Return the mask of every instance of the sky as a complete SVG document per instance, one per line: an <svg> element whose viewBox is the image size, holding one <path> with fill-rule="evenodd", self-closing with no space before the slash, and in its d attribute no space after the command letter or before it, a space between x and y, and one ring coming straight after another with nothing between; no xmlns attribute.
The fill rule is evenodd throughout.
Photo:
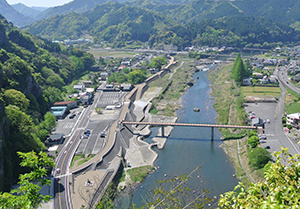
<svg viewBox="0 0 300 209"><path fill-rule="evenodd" d="M12 4L22 3L23 4L29 7L35 6L40 7L50 7L62 5L71 1L73 0L7 0L7 3L11 5Z"/></svg>

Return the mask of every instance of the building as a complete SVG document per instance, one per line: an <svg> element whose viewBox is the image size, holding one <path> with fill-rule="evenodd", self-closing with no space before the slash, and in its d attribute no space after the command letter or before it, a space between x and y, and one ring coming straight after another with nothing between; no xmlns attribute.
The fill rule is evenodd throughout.
<svg viewBox="0 0 300 209"><path fill-rule="evenodd" d="M252 126L261 127L264 129L264 125L263 120L258 117L251 119L252 125Z"/></svg>
<svg viewBox="0 0 300 209"><path fill-rule="evenodd" d="M51 145L54 144L62 144L65 139L65 138L64 134L58 133L56 134L54 134L49 137L45 142L45 144Z"/></svg>
<svg viewBox="0 0 300 209"><path fill-rule="evenodd" d="M81 103L83 104L87 104L87 105L91 103L93 95L92 93L88 92L84 93L86 94L81 95L80 100Z"/></svg>
<svg viewBox="0 0 300 209"><path fill-rule="evenodd" d="M127 91L131 91L133 89L133 85L131 84L121 84L120 86L120 90Z"/></svg>
<svg viewBox="0 0 300 209"><path fill-rule="evenodd" d="M101 80L104 81L109 77L109 74L106 72L101 72L100 75Z"/></svg>
<svg viewBox="0 0 300 209"><path fill-rule="evenodd" d="M92 81L84 81L84 87L88 88L92 86Z"/></svg>
<svg viewBox="0 0 300 209"><path fill-rule="evenodd" d="M115 90L114 85L110 84L106 84L103 90L104 91L114 91Z"/></svg>
<svg viewBox="0 0 300 209"><path fill-rule="evenodd" d="M83 84L76 84L78 85L74 85L73 88L74 89L76 89L78 91L82 91L86 88L85 87Z"/></svg>
<svg viewBox="0 0 300 209"><path fill-rule="evenodd" d="M55 101L54 106L65 106L69 109L76 108L77 106L77 101L63 101L61 102L56 102Z"/></svg>
<svg viewBox="0 0 300 209"><path fill-rule="evenodd" d="M295 113L287 115L286 119L286 123L287 125L291 125L296 128L299 128L300 124L299 119L300 121L300 113Z"/></svg>
<svg viewBox="0 0 300 209"><path fill-rule="evenodd" d="M64 118L65 115L68 108L66 107L68 106L54 106L49 109L51 109L51 113L58 119Z"/></svg>
<svg viewBox="0 0 300 209"><path fill-rule="evenodd" d="M242 82L242 86L243 85L249 86L252 85L252 78L244 78Z"/></svg>

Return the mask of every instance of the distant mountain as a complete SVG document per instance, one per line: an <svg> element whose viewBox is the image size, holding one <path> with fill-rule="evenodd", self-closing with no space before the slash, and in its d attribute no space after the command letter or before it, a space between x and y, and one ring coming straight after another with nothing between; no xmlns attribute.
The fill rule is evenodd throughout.
<svg viewBox="0 0 300 209"><path fill-rule="evenodd" d="M22 14L15 9L10 5L8 4L6 0L0 0L0 12L7 20L11 22L15 25L19 27L30 24L35 21L34 20L34 19L30 17L28 17Z"/></svg>
<svg viewBox="0 0 300 209"><path fill-rule="evenodd" d="M73 13L73 12L66 15L59 15L43 20L41 20L31 25L24 28L34 34L47 38L54 39L58 37L65 37L65 38L73 36L73 38L80 37L82 30L87 30L89 34L95 37L99 40L103 40L112 42L116 39L127 41L132 40L147 41L150 37L150 36L155 34L159 31L175 25L175 22L161 13L151 11L114 2L107 2L109 3L102 4L95 7L93 9L82 14Z"/></svg>
<svg viewBox="0 0 300 209"><path fill-rule="evenodd" d="M211 19L203 19L199 18L184 24L180 24L176 21L163 13L126 5L115 2L109 2L97 6L89 11L79 14L73 12L66 15L60 15L39 21L25 28L23 28L36 35L51 39L56 39L60 40L69 38L74 39L81 37L84 31L93 36L95 43L99 43L103 41L107 41L117 47L123 46L128 42L136 41L147 42L151 46L156 46L164 44L172 44L177 46L181 49L190 45L227 46L241 47L250 46L259 47L263 45L270 48L275 44L283 43L287 44L294 43L298 43L300 39L300 33L287 25L264 18L259 17L255 18L247 15L237 8L227 3L213 6L209 4L201 5L201 7L193 7L194 13L190 14L189 19L192 19L201 8L205 8L210 11L214 9L220 11L220 15L225 15L225 11L238 15L226 17L222 17L212 20L212 14L207 13L207 17L211 17Z"/></svg>
<svg viewBox="0 0 300 209"><path fill-rule="evenodd" d="M42 10L35 9L27 6L21 3L17 3L19 4L15 4L11 5L12 7L20 13L26 16L33 18L39 14Z"/></svg>
<svg viewBox="0 0 300 209"><path fill-rule="evenodd" d="M42 12L38 15L36 17L38 20L47 18L52 17L56 15L60 15L69 13L70 12L82 13L89 10L98 5L101 4L108 2L110 0L84 0L86 1L78 0L74 0L70 2L61 6L52 7Z"/></svg>
<svg viewBox="0 0 300 209"><path fill-rule="evenodd" d="M31 6L33 7L29 7L31 8L39 11L43 11L49 8L50 7L41 7Z"/></svg>

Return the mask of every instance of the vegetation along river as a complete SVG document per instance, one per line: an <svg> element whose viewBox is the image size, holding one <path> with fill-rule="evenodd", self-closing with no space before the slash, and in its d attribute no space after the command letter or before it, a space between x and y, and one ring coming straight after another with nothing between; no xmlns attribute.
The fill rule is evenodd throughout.
<svg viewBox="0 0 300 209"><path fill-rule="evenodd" d="M159 155L153 166L160 168L153 173L147 176L144 182L138 185L135 190L125 189L118 198L119 202L115 207L122 208L127 208L134 203L137 207L141 207L149 199L149 195L157 186L156 182L163 179L165 180L173 178L177 176L187 175L193 171L196 167L200 166L201 168L193 173L192 178L188 180L187 185L192 190L190 197L195 196L203 189L209 189L210 193L205 196L210 197L218 197L214 201L210 203L215 208L217 200L220 194L233 189L237 185L238 181L234 176L234 168L226 154L220 146L222 142L220 139L221 134L216 128L214 131L214 142L211 141L211 128L179 127L175 127L167 141L165 148L161 150L154 148ZM178 122L187 123L216 123L215 119L217 115L213 107L214 100L212 100L210 82L206 75L207 72L200 71L194 74L194 78L197 82L182 96L182 108L176 111L179 118ZM151 140L157 133L158 128L153 128L151 136L144 140L151 143ZM194 107L200 108L200 112L193 112Z"/></svg>

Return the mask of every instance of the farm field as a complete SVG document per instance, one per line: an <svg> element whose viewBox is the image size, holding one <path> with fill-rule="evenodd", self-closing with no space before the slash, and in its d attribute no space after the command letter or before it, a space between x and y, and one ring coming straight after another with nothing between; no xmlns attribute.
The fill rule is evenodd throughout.
<svg viewBox="0 0 300 209"><path fill-rule="evenodd" d="M138 53L136 52L123 51L111 50L95 49L89 49L91 50L87 51L95 56L95 58L99 59L99 57L101 57L103 58L107 56L111 56L116 58L129 57L134 57L132 56Z"/></svg>
<svg viewBox="0 0 300 209"><path fill-rule="evenodd" d="M243 95L246 96L272 96L279 97L281 93L281 89L278 87L263 87L243 86L242 89Z"/></svg>

